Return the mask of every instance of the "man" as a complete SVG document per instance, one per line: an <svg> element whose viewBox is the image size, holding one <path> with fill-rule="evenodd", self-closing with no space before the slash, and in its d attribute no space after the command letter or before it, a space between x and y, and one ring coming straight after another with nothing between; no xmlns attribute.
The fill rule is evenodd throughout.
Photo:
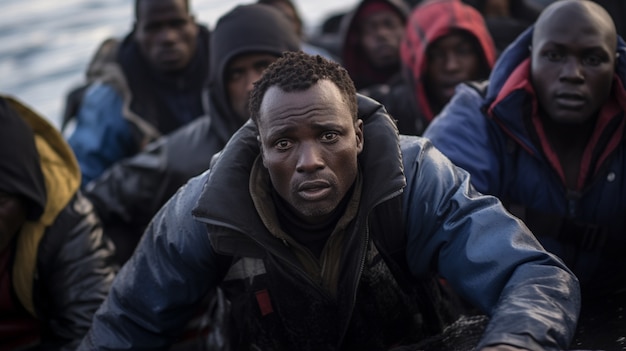
<svg viewBox="0 0 626 351"><path fill-rule="evenodd" d="M457 84L470 80L486 79L496 59L496 51L492 40L481 14L472 7L463 3L459 0L434 0L418 5L411 13L400 51L403 72L386 84L365 89L361 92L381 102L398 122L399 133L409 135L421 135L426 127L448 102L454 94Z"/></svg>
<svg viewBox="0 0 626 351"><path fill-rule="evenodd" d="M201 173L209 167L211 156L222 149L230 137L248 118L248 101L253 82L257 80L267 66L286 51L295 51L299 49L299 39L284 16L273 8L263 5L237 7L219 19L213 31L211 45L211 71L208 93L205 97L208 102L208 114L149 145L144 152L115 164L101 176L86 186L86 194L93 202L105 225L106 230L116 242L118 257L122 263L129 257L149 221L173 193L190 178Z"/></svg>
<svg viewBox="0 0 626 351"><path fill-rule="evenodd" d="M342 32L343 42L341 46L341 55L340 59L343 65L348 71L358 90L362 89L375 84L383 84L400 70L400 43L403 36L405 23L410 10L403 0L362 0L351 13L345 16L342 21Z"/></svg>
<svg viewBox="0 0 626 351"><path fill-rule="evenodd" d="M3 350L35 349L40 350L74 350L89 328L93 314L106 296L116 270L112 262L114 248L110 241L103 236L99 221L89 201L79 194L80 172L71 150L59 132L43 118L22 103L10 97L0 96L0 232L0 345Z"/></svg>
<svg viewBox="0 0 626 351"><path fill-rule="evenodd" d="M626 304L626 298L619 292L626 288L625 249L626 178L622 176L625 164L624 119L626 48L617 36L609 15L602 7L590 1L567 0L556 2L545 9L534 26L518 38L499 60L487 86L463 86L445 110L426 131L425 135L454 162L471 173L473 183L479 191L497 196L509 205L509 209L526 223L546 249L560 256L581 281L583 301L576 348L613 349L620 347L616 342L626 331L621 312Z"/></svg>
<svg viewBox="0 0 626 351"><path fill-rule="evenodd" d="M132 32L127 35L122 42L107 40L99 51L99 57L94 58L90 78L93 82L86 91L75 117L77 125L68 140L78 159L83 177L83 185L95 178L116 161L134 154L142 149L146 144L162 134L166 134L204 114L201 94L208 74L209 59L208 55L209 33L206 28L197 24L190 12L188 0L135 0L135 24Z"/></svg>
<svg viewBox="0 0 626 351"><path fill-rule="evenodd" d="M193 310L201 297L218 285L230 303L231 349L347 350L382 349L417 343L441 327L434 295L427 295L430 279L437 270L458 292L492 317L478 348L483 350L560 349L570 342L578 311L577 279L553 256L542 249L529 231L505 211L496 198L480 195L471 188L467 173L451 164L426 141L415 137L400 144L395 126L380 104L366 98L359 98L346 71L334 62L300 53L287 53L267 69L252 91L250 106L252 120L234 135L209 171L187 183L156 215L134 254L118 275L107 300L95 317L92 327L79 350L164 348Z"/></svg>

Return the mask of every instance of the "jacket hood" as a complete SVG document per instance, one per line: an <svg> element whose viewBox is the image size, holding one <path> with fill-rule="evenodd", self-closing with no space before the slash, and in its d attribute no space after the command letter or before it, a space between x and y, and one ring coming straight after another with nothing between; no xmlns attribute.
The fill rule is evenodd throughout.
<svg viewBox="0 0 626 351"><path fill-rule="evenodd" d="M32 296L32 285L36 270L36 261L39 244L47 228L53 224L61 211L67 206L78 190L81 182L81 175L77 161L71 149L58 130L45 119L21 102L11 97L5 96L0 96L26 123L33 131L36 149L39 155L40 167L45 187L45 200L43 212L36 220L29 220L22 227L17 239L17 255L15 256L13 282L16 293L22 304L32 315L36 315L34 310Z"/></svg>
<svg viewBox="0 0 626 351"><path fill-rule="evenodd" d="M530 78L531 56L528 49L532 43L534 26L531 26L514 41L501 55L491 74L483 109L513 140L531 154L538 155L543 153L557 173L564 180L563 171L555 152L548 141L538 114L538 105L534 89ZM611 153L622 142L626 122L624 114L626 108L626 43L618 36L617 50L619 54L609 99L602 108L590 140L584 152L578 184L578 189L582 188L588 178L595 173Z"/></svg>
<svg viewBox="0 0 626 351"><path fill-rule="evenodd" d="M241 126L242 122L237 120L236 115L231 108L226 91L225 76L227 65L238 55L250 53L267 53L279 56L286 51L298 51L300 47L300 40L292 26L282 13L270 6L259 4L239 5L219 19L211 35L210 52L210 66L209 85L210 103L217 112L233 123L234 131Z"/></svg>
<svg viewBox="0 0 626 351"><path fill-rule="evenodd" d="M378 72L365 60L362 51L358 42L359 35L358 20L359 15L364 8L373 3L379 3L386 4L397 12L405 24L410 13L410 9L404 0L362 0L355 8L342 19L340 32L342 41L341 50L341 61L343 65L349 73L355 84L357 90L375 84L381 84L386 82L390 77L384 74ZM361 77L374 77L365 79Z"/></svg>
<svg viewBox="0 0 626 351"><path fill-rule="evenodd" d="M254 163L260 151L257 139L257 129L253 122L248 121L231 139L222 152L216 163L212 166L210 175L193 212L194 216L205 222L230 228L235 228L248 235L254 235L255 228L264 228L264 225L256 211L249 191L250 175ZM381 105L373 100L359 95L359 116L364 122L364 148L359 157L359 164L363 178L363 192L361 198L361 207L366 214L375 206L392 196L400 194L406 183L404 176L397 129L393 121ZM211 201L218 198L223 200Z"/></svg>
<svg viewBox="0 0 626 351"><path fill-rule="evenodd" d="M33 188L26 190L14 189L29 199L41 209L36 210L40 215L32 219L41 221L48 225L54 221L59 212L63 209L79 188L80 182L80 173L78 164L71 149L62 136L48 121L26 105L11 96L0 96L6 103L26 124L32 131L35 141L39 169L32 172L41 174L31 177L25 173L20 176L32 179L29 184Z"/></svg>
<svg viewBox="0 0 626 351"><path fill-rule="evenodd" d="M408 21L404 39L401 46L400 53L403 66L410 79L418 106L429 123L434 116L425 92L424 79L427 66L427 50L430 45L439 39L449 34L454 30L461 30L468 33L476 39L482 51L483 64L491 70L496 60L496 49L485 23L482 15L472 7L463 3L459 0L433 0L418 6L413 10Z"/></svg>

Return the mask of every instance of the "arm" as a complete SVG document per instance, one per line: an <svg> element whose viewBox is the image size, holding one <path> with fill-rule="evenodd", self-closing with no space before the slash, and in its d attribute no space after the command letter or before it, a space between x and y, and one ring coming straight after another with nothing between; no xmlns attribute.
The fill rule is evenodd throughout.
<svg viewBox="0 0 626 351"><path fill-rule="evenodd" d="M76 155L83 177L82 182L83 186L98 176L113 163L137 151L137 147L133 136L131 126L123 116L122 112L123 100L111 86L100 83L95 83L86 92L83 103L76 117L76 128L69 138L68 142Z"/></svg>
<svg viewBox="0 0 626 351"><path fill-rule="evenodd" d="M47 328L51 338L42 340L45 346L57 350L56 345L64 344L63 350L74 349L89 329L93 315L106 296L113 280L117 268L113 263L114 248L109 240L103 236L100 224L89 201L78 193L48 230L39 247L38 276L35 286L35 298L36 308Z"/></svg>
<svg viewBox="0 0 626 351"><path fill-rule="evenodd" d="M207 176L207 173L192 180L179 190L157 214L146 231L135 253L122 269L114 281L109 295L94 317L92 327L80 346L78 350L119 350L123 349L144 350L167 349L179 336L186 324L196 311L201 300L216 283L216 269L206 227L192 218L191 210L195 205Z"/></svg>
<svg viewBox="0 0 626 351"><path fill-rule="evenodd" d="M427 141L423 141L422 148L412 155L406 151L405 169L408 184L405 191L404 206L408 230L407 257L412 272L418 276L435 269L451 284L454 289L490 316L491 320L479 345L481 347L503 344L531 350L538 349L553 350L566 349L573 335L579 310L580 296L578 281L559 259L545 251L522 223L507 213L496 198L479 194L470 186L468 173L459 168L455 167Z"/></svg>
<svg viewBox="0 0 626 351"><path fill-rule="evenodd" d="M209 117L202 117L191 122L168 135L161 137L147 146L142 152L114 164L99 177L85 186L85 194L94 204L98 213L105 224L119 220L126 224L135 225L144 228L156 213L177 190L191 178L208 169L212 153L217 149L216 143L209 133L210 121Z"/></svg>
<svg viewBox="0 0 626 351"><path fill-rule="evenodd" d="M497 155L507 155L507 152L499 152L499 144L493 140L499 139L492 135L488 120L481 110L483 99L481 95L475 90L466 85L460 85L455 95L447 106L432 122L422 135L432 141L433 145L456 165L466 170L472 175L471 180L476 189L485 194L500 194L502 165Z"/></svg>

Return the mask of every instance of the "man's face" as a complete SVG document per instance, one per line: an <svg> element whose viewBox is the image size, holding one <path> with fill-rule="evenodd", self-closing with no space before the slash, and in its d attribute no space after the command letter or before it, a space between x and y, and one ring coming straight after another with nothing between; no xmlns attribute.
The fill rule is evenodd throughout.
<svg viewBox="0 0 626 351"><path fill-rule="evenodd" d="M259 79L267 67L278 58L272 54L258 53L244 54L237 57L230 61L225 73L225 81L230 104L233 110L242 121L246 121L249 117L249 96L253 88L253 84Z"/></svg>
<svg viewBox="0 0 626 351"><path fill-rule="evenodd" d="M379 68L383 68L393 66L399 62L399 52L400 44L404 35L404 25L401 18L395 11L388 9L367 16L363 18L360 24L360 43L367 57L374 67Z"/></svg>
<svg viewBox="0 0 626 351"><path fill-rule="evenodd" d="M566 7L539 26L533 39L531 69L532 80L539 104L548 117L557 123L572 123L579 124L592 118L606 101L610 93L615 64L615 39L605 25L600 25L588 16L583 16L571 7Z"/></svg>
<svg viewBox="0 0 626 351"><path fill-rule="evenodd" d="M135 30L135 39L138 43L143 54L153 67L164 72L175 72L185 68L195 53L198 28L193 17L189 13L184 0L142 0L138 9L138 17Z"/></svg>
<svg viewBox="0 0 626 351"><path fill-rule="evenodd" d="M463 34L459 32L442 37L431 44L427 50L427 64L426 73L428 89L431 93L431 98L435 99L434 103L441 106L445 105L454 95L455 87L460 83L465 81L479 79L482 67L482 56L478 51L474 39L468 34Z"/></svg>
<svg viewBox="0 0 626 351"><path fill-rule="evenodd" d="M259 119L259 132L264 166L268 169L272 183L277 192L295 211L305 222L314 223L323 220L336 208L354 183L358 171L357 156L362 150L363 143L362 120L355 121L346 102L336 85L327 80L322 80L307 90L287 93L275 86L269 88L264 97L260 108Z"/></svg>
<svg viewBox="0 0 626 351"><path fill-rule="evenodd" d="M0 250L2 250L6 247L25 221L26 217L26 210L23 203L19 197L0 191Z"/></svg>

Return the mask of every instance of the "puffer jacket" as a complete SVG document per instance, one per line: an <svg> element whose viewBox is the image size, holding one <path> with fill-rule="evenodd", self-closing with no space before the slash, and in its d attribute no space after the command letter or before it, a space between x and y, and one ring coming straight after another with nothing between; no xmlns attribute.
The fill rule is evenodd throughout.
<svg viewBox="0 0 626 351"><path fill-rule="evenodd" d="M115 164L101 176L85 186L85 194L94 204L108 231L110 226L120 250L119 257L123 262L129 257L150 219L175 191L189 179L201 173L209 167L211 156L221 150L235 131L245 122L237 117L230 105L225 80L227 64L240 54L265 52L279 56L286 51L295 51L299 49L299 40L286 20L275 9L260 5L240 7L222 18L213 31L210 50L212 63L209 88L204 96L204 102L208 115L200 118L147 146L143 152Z"/></svg>
<svg viewBox="0 0 626 351"><path fill-rule="evenodd" d="M24 119L34 132L47 194L44 212L38 220L26 222L15 239L13 260L10 264L13 293L19 303L39 325L38 330L31 330L31 337L38 335L41 342L34 348L50 350L73 350L90 327L92 316L106 296L117 269L112 260L114 248L111 242L103 235L99 220L90 202L79 193L80 175L77 163L69 147L55 128L25 105L11 97L3 96L10 106ZM11 330L11 321L0 316L0 330ZM10 340L17 335L6 335L0 332L0 340Z"/></svg>
<svg viewBox="0 0 626 351"><path fill-rule="evenodd" d="M345 250L342 255L336 300L311 280L289 247L294 241L287 236L277 237L269 233L256 210L248 185L259 152L255 126L250 122L235 134L211 170L193 179L175 195L153 220L135 254L122 269L107 299L95 317L91 331L83 341L79 350L164 349L172 342L203 296L215 286L223 286L235 312L253 308L251 314L237 315L236 325L250 325L250 331L266 330L248 335L248 348L257 343L277 349L351 349L376 345L382 348L403 341L398 335L385 340L379 319L363 318L363 301L376 296L375 292L367 289L372 250L383 251L385 239L394 241L392 235L379 237L369 232L368 218L384 205L397 201L397 206L388 208L403 211L399 220L406 223L406 231L395 237L406 251L407 266L415 279L425 279L436 269L469 300L493 318L479 346L503 343L530 349L556 350L565 348L572 335L578 310L578 287L576 279L556 258L543 250L525 227L507 213L495 198L476 193L470 185L468 173L455 167L423 138L403 139L401 151L395 126L382 106L366 98L359 98L359 115L364 121L364 150L359 156L362 179L361 196L354 218L346 228ZM267 288L255 291L256 277L271 276ZM337 318L329 321L315 310L315 306L332 312ZM283 299L275 298L293 291L302 292L308 301L291 294ZM398 296L400 288L388 284L388 296ZM229 255L249 259L236 262L228 260ZM381 217L390 220L397 218L389 214ZM301 318L310 324L306 330Z"/></svg>
<svg viewBox="0 0 626 351"><path fill-rule="evenodd" d="M537 101L529 77L529 46L532 40L533 28L529 28L505 51L494 69L487 86L469 85L461 86L450 104L427 130L425 136L455 163L471 173L473 183L479 191L500 197L522 218L547 249L561 257L579 278L583 290L584 304L603 301L596 296L626 288L626 270L617 268L626 265L626 219L626 177L622 176L626 168L626 145L624 141L626 98L624 82L626 78L626 47L620 38L618 45L618 58L611 97L600 113L586 152L590 157L584 158L578 185L573 190L566 187L558 159L546 139L537 116L532 113L537 110Z"/></svg>

